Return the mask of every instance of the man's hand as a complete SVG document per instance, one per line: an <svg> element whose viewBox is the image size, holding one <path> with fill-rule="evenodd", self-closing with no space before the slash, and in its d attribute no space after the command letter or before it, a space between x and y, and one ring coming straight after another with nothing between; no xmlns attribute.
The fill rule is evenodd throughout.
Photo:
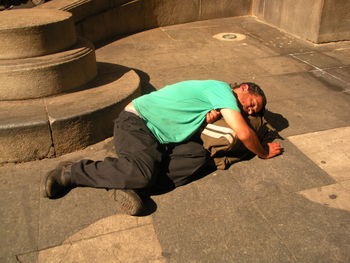
<svg viewBox="0 0 350 263"><path fill-rule="evenodd" d="M256 134L248 125L243 117L240 112L230 109L225 108L220 110L223 117L229 126L235 131L238 138L246 147L248 149L252 152L259 156L260 158L267 159L271 158L281 153L282 151L280 144L275 142L271 143L268 143L268 149L265 149L261 144Z"/></svg>
<svg viewBox="0 0 350 263"><path fill-rule="evenodd" d="M214 109L207 113L206 118L206 122L208 123L212 123L220 118L221 114L221 112Z"/></svg>
<svg viewBox="0 0 350 263"><path fill-rule="evenodd" d="M276 142L270 142L272 143L267 143L268 149L268 155L263 159L268 159L278 155L282 153L282 149L280 144Z"/></svg>

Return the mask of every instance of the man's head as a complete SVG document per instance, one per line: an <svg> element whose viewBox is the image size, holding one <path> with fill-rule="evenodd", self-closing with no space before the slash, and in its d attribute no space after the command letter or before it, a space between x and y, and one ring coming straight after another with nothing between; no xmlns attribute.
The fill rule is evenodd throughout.
<svg viewBox="0 0 350 263"><path fill-rule="evenodd" d="M249 82L243 82L245 83L230 85L241 105L241 109L246 113L250 115L261 114L263 114L265 110L266 102L267 104L266 97L263 91L257 84Z"/></svg>

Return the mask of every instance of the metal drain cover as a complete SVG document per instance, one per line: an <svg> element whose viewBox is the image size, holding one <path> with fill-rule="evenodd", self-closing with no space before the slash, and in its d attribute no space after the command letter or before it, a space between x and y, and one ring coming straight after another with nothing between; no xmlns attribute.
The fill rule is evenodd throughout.
<svg viewBox="0 0 350 263"><path fill-rule="evenodd" d="M222 36L222 38L227 39L236 39L237 37L238 36L232 33L228 34L226 34Z"/></svg>
<svg viewBox="0 0 350 263"><path fill-rule="evenodd" d="M239 41L245 39L246 37L245 35L237 33L220 33L213 36L213 37L219 40L226 41Z"/></svg>

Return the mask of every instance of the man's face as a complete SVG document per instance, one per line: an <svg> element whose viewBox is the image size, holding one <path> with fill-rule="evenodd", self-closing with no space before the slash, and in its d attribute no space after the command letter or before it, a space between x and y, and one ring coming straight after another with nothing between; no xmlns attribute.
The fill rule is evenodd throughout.
<svg viewBox="0 0 350 263"><path fill-rule="evenodd" d="M248 115L252 115L261 111L263 106L263 99L261 96L257 95L251 94L247 91L245 91L238 94L238 99L241 104L242 108L242 110L248 114Z"/></svg>

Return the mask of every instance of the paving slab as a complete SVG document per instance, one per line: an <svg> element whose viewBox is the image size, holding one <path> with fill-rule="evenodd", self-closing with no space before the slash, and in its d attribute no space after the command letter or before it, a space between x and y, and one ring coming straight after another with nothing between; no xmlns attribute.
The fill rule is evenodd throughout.
<svg viewBox="0 0 350 263"><path fill-rule="evenodd" d="M285 244L282 238L271 229L270 223L254 204L254 200L263 200L272 196L278 199L282 193L291 194L302 189L306 189L335 183L333 179L310 160L291 143L284 140L283 145L286 151L284 155L268 161L255 158L249 161L237 163L230 167L229 171L218 171L188 185L181 187L166 195L155 197L158 207L157 211L154 216L154 223L158 237L170 261L181 262L188 260L198 262L202 261L217 262L250 262L257 258L270 262L297 262L296 257ZM189 247L181 243L194 244ZM253 228L257 226L259 230Z"/></svg>
<svg viewBox="0 0 350 263"><path fill-rule="evenodd" d="M226 191L224 196L217 192L217 198L213 198L213 191L207 192L201 189L202 183L193 190L193 186L189 186L186 191L180 188L158 200L159 206L157 213L154 216L154 224L158 238L162 246L163 253L170 262L248 262L255 261L258 257L260 261L278 262L282 261L289 262L296 262L291 254L278 237L272 232L270 227L256 209L249 204L244 206L237 206L236 204L241 202L238 194L231 194L235 192L235 187L227 184L226 190L231 188L231 193ZM190 196L190 189L198 194ZM219 196L223 197L227 200L219 200ZM224 186L220 184L216 188ZM208 186L208 181L204 184Z"/></svg>
<svg viewBox="0 0 350 263"><path fill-rule="evenodd" d="M158 89L167 85L170 83L174 83L194 78L197 79L204 79L208 78L217 79L215 73L207 68L205 65L198 65L195 67L190 71L187 70L187 66L173 68L171 72L167 71L160 71L152 73L152 79L151 84L153 85L153 89Z"/></svg>
<svg viewBox="0 0 350 263"><path fill-rule="evenodd" d="M326 69L325 71L339 81L342 82L342 86L344 87L344 90L349 91L350 89L350 84L349 86L350 78L350 67L337 67L339 68Z"/></svg>
<svg viewBox="0 0 350 263"><path fill-rule="evenodd" d="M281 142L284 152L282 155L270 160L265 160L257 158L247 161L235 164L227 171L238 183L245 193L249 195L251 200L253 200L266 197L272 194L281 193L290 193L300 191L306 189L318 187L335 183L335 180L321 169L291 143L287 140Z"/></svg>
<svg viewBox="0 0 350 263"><path fill-rule="evenodd" d="M152 225L153 221L152 222L152 217L147 216L143 217L131 217L126 215L120 214L116 214L111 216L105 217L97 221L83 229L75 233L71 236L66 239L63 243L71 243L82 240L92 238L103 235L117 232L144 226L148 225Z"/></svg>
<svg viewBox="0 0 350 263"><path fill-rule="evenodd" d="M311 71L310 73L316 77L319 81L324 83L327 87L335 91L347 92L350 91L350 84L340 77L336 76L337 75L332 72L339 70L337 69L343 70L341 68L334 68L330 69L320 70Z"/></svg>
<svg viewBox="0 0 350 263"><path fill-rule="evenodd" d="M348 180L346 181L340 182L340 186L341 184L348 192L350 189L350 181Z"/></svg>
<svg viewBox="0 0 350 263"><path fill-rule="evenodd" d="M304 97L324 95L329 93L331 91L343 91L343 87L339 84L333 83L330 86L330 82L325 79L330 76L326 76L319 74L314 71L307 72L299 72L287 74L274 75L262 76L257 76L255 79L256 83L259 83L263 88L266 95L267 96L268 106L269 107L270 102L276 102L286 99L296 99Z"/></svg>
<svg viewBox="0 0 350 263"><path fill-rule="evenodd" d="M4 164L0 165L1 192L5 194L0 195L1 204L1 222L2 226L0 230L2 238L1 247L1 262L8 262L4 258L8 258L9 262L15 262L15 255L38 250L42 239L53 239L47 243L53 244L58 238L51 234L53 232L68 232L63 226L70 227L67 223L67 213L59 214L61 222L56 226L49 222L45 221L45 218L50 218L49 215L55 212L59 206L53 206L51 202L47 211L45 206L50 200L42 199L41 182L45 173L54 168L58 161L64 161L72 157L69 155L62 157L64 159L50 159L19 164ZM101 154L105 155L112 151L112 147L106 143L101 150ZM43 231L40 229L48 223L51 224L47 228L47 238L43 238ZM83 158L80 154L75 158ZM82 195L80 199L83 200L86 198ZM68 220L70 221L74 220L74 216ZM75 225L81 225L83 222L79 222ZM60 244L65 239L59 239ZM96 150L96 145L91 147ZM94 155L98 157L95 150ZM108 209L109 214L112 209ZM69 215L73 212L69 210Z"/></svg>
<svg viewBox="0 0 350 263"><path fill-rule="evenodd" d="M139 262L153 262L158 263L165 262L163 259L161 249L152 225L148 224L143 226L131 228L126 231L113 232L103 235L98 235L88 239L83 239L79 241L68 243L29 254L25 254L18 257L21 262L48 262L52 263L59 262ZM120 219L117 216L113 221Z"/></svg>
<svg viewBox="0 0 350 263"><path fill-rule="evenodd" d="M338 60L341 64L345 65L349 65L350 63L350 48L345 46L346 47L339 47L334 49L327 52L324 52L324 54L334 58Z"/></svg>
<svg viewBox="0 0 350 263"><path fill-rule="evenodd" d="M305 61L307 63L315 66L318 68L326 68L339 67L339 65L348 65L347 56L344 51L343 55L341 52L332 51L334 52L311 52L294 54L294 56L301 60L301 61ZM340 56L344 55L344 57Z"/></svg>
<svg viewBox="0 0 350 263"><path fill-rule="evenodd" d="M291 73L308 71L314 68L310 67L312 66L302 63L291 58L286 56L275 56L277 57L261 58L254 60L255 63L259 66L265 69L266 73L264 74L274 75L278 75Z"/></svg>
<svg viewBox="0 0 350 263"><path fill-rule="evenodd" d="M256 205L264 217L269 223L273 230L280 238L297 260L297 262L345 262L349 261L350 254L349 254L350 212L332 208L316 203L310 201L298 194L291 194L281 195L277 194L256 201Z"/></svg>
<svg viewBox="0 0 350 263"><path fill-rule="evenodd" d="M350 144L348 143L350 136L350 127L339 128L293 136L289 137L289 140L294 144L317 165L339 182L347 180L350 180Z"/></svg>
<svg viewBox="0 0 350 263"><path fill-rule="evenodd" d="M309 200L329 207L350 211L350 193L347 188L340 183L336 183L331 185L309 189L303 191L297 192ZM344 184L348 184L350 181L348 181Z"/></svg>
<svg viewBox="0 0 350 263"><path fill-rule="evenodd" d="M83 229L87 226L104 217L113 215L117 211L113 199L113 195L108 193L104 190L88 189L74 189L68 196L59 200L53 200L41 199L40 208L39 234L38 247L40 249L59 245L68 237ZM69 218L67 220L67 214L69 214Z"/></svg>
<svg viewBox="0 0 350 263"><path fill-rule="evenodd" d="M0 233L1 237L0 256L0 262L15 262L15 255L21 253L37 250L38 238L38 227L40 200L39 192L40 184L40 175L36 172L32 173L26 169L22 169L13 164L8 164L6 168L0 167L1 170L0 175L0 189L1 193L0 198L1 207L0 205L1 224Z"/></svg>
<svg viewBox="0 0 350 263"><path fill-rule="evenodd" d="M329 92L326 94L321 94L312 96L312 100L306 96L293 99L285 99L277 101L273 101L268 104L268 108L273 112L277 112L289 121L289 129L285 129L280 133L284 136L289 136L323 130L348 126L350 120L350 116L344 108L348 108L350 104L350 97L344 93L334 92Z"/></svg>

